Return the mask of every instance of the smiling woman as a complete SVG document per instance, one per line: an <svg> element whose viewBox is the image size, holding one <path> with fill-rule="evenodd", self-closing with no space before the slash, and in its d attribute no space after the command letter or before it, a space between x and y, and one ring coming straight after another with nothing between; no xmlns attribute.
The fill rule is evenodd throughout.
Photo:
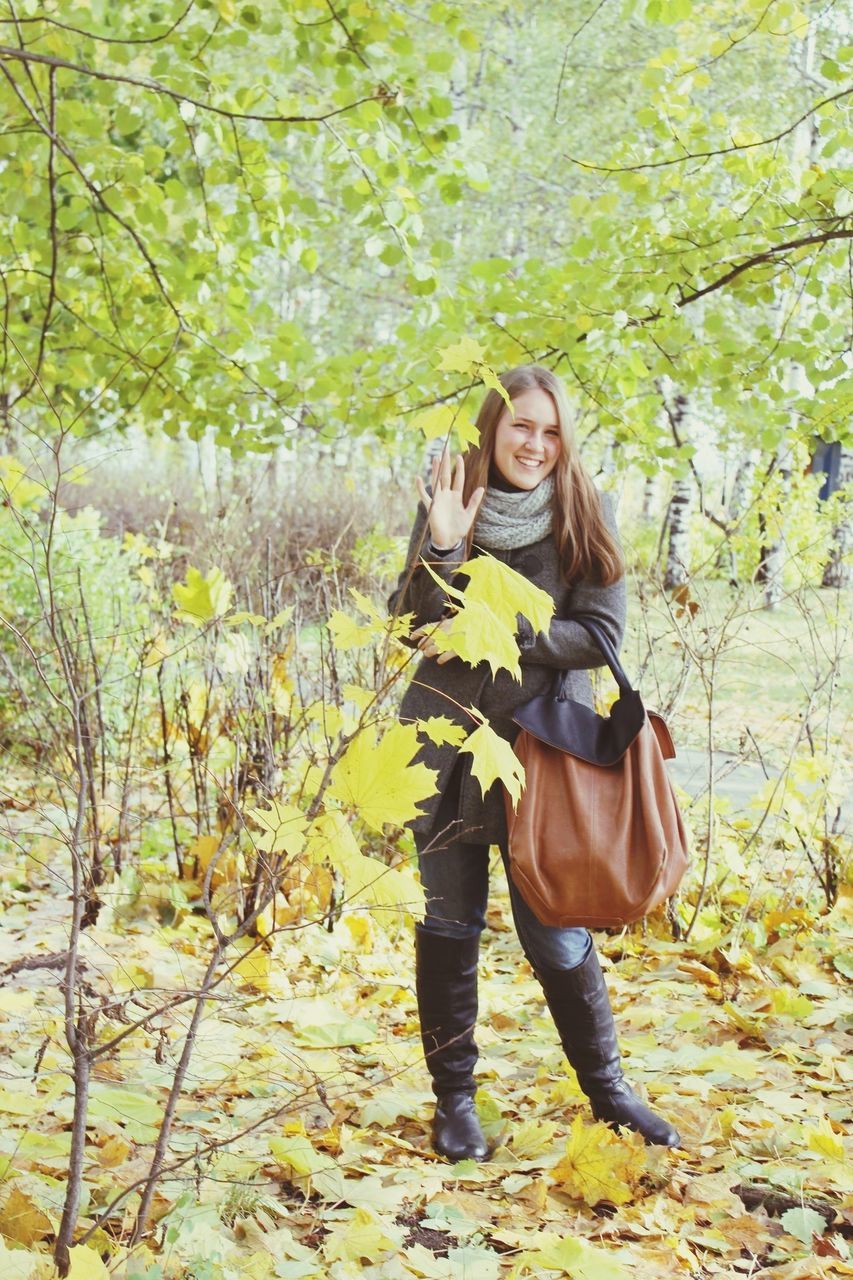
<svg viewBox="0 0 853 1280"><path fill-rule="evenodd" d="M588 669L605 664L600 649L573 616L584 615L596 620L618 652L626 619L623 564L610 500L597 491L581 462L570 424L571 412L562 382L549 369L524 365L500 377L512 408L494 388L487 392L477 420L480 443L452 468L447 453L434 463L430 490L417 480L420 503L403 572L389 603L392 613L414 613L413 638L424 656L400 706L401 719L417 722L439 715L456 721L464 733L426 744L418 755L437 775L437 793L413 824L426 903L425 918L416 928L416 984L423 1046L437 1101L433 1130L434 1148L449 1159L483 1159L488 1153L473 1102L479 937L486 922L490 845L497 844L507 863L507 836L502 789L496 783L483 795L459 743L473 727L469 707L483 714L497 733L512 743L519 730L512 719L516 707L551 688L555 670L565 670L564 696L593 706ZM510 900L520 944L542 986L563 1046L598 1119L640 1131L648 1142L672 1146L680 1141L675 1129L641 1102L623 1079L607 989L587 929L548 927L535 916L509 878ZM465 587L464 560L485 553L498 558L553 597L554 617L547 631L537 632L522 618L517 635L521 681L482 662L473 666L436 647L435 632L447 619L447 595L442 584Z"/></svg>

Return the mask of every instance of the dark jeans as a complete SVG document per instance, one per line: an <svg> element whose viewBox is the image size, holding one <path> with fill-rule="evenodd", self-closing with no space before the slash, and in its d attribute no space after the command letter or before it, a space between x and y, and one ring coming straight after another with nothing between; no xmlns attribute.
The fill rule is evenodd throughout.
<svg viewBox="0 0 853 1280"><path fill-rule="evenodd" d="M441 802L430 837L417 839L420 873L426 900L423 927L432 933L451 938L478 937L485 926L488 897L490 852L488 846L467 841L453 834L461 825L455 821L458 805L458 783L455 776ZM506 848L500 848L507 874L514 924L524 953L534 969L569 970L584 962L593 944L586 928L560 928L543 925L527 905L509 875Z"/></svg>

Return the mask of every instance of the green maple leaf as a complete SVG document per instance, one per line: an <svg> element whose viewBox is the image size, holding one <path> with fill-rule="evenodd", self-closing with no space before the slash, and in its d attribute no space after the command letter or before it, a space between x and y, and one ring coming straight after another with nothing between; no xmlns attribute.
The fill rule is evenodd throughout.
<svg viewBox="0 0 853 1280"><path fill-rule="evenodd" d="M420 803L435 792L436 773L422 764L410 763L420 747L415 724L395 724L379 740L372 730L362 730L332 771L328 795L357 813L369 828L380 833L386 824L403 825L421 813Z"/></svg>
<svg viewBox="0 0 853 1280"><path fill-rule="evenodd" d="M472 753L472 774L479 781L483 795L496 780L500 780L507 789L515 806L520 797L524 783L524 769L509 742L502 738L486 723L482 723L471 734L459 750Z"/></svg>

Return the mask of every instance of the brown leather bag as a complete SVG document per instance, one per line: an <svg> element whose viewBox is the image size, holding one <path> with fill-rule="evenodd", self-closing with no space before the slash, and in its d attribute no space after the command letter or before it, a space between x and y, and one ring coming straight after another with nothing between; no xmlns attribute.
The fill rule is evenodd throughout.
<svg viewBox="0 0 853 1280"><path fill-rule="evenodd" d="M552 926L616 927L637 921L676 891L688 864L687 838L664 760L676 755L664 718L644 709L639 693L632 689L609 640L597 620L573 616L596 639L621 690L608 718L564 696L562 672L555 690L518 708L513 719L522 727L514 749L525 768L526 784L515 812L508 794L506 800L510 873L521 894L541 923Z"/></svg>

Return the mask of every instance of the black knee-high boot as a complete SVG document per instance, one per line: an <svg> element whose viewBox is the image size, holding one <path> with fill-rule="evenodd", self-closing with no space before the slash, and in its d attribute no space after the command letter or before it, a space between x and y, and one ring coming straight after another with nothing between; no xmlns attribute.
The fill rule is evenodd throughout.
<svg viewBox="0 0 853 1280"><path fill-rule="evenodd" d="M478 1055L474 1035L477 1012L477 969L479 938L456 939L433 933L416 925L416 983L421 1033L425 1056L437 1102L432 1132L434 1150L453 1161L469 1158L481 1161L489 1153L474 1106L476 1087L473 1074Z"/></svg>
<svg viewBox="0 0 853 1280"><path fill-rule="evenodd" d="M539 967L536 971L567 1058L577 1074L580 1087L589 1098L594 1116L616 1128L623 1126L641 1133L649 1145L680 1146L680 1137L675 1128L645 1105L634 1093L625 1080L621 1068L617 1037L607 988L595 951L591 949L586 959L578 966L568 971L550 970Z"/></svg>

